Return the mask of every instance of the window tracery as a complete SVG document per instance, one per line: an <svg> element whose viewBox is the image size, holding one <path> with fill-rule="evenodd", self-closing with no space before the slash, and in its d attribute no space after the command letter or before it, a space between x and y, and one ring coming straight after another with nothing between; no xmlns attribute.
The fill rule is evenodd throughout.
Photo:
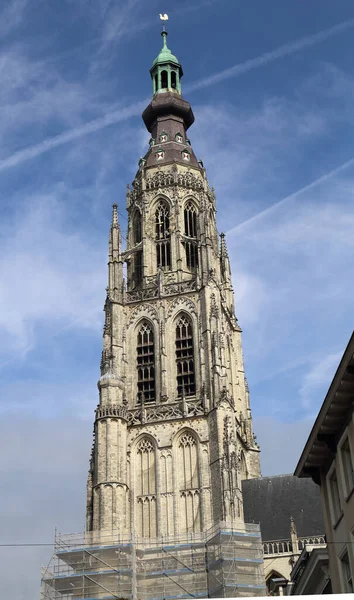
<svg viewBox="0 0 354 600"><path fill-rule="evenodd" d="M184 232L186 237L191 238L184 242L185 249L186 255L186 263L188 268L193 268L198 266L198 257L197 234L197 210L194 204L190 201L188 201L185 207L184 212L184 222L185 230Z"/></svg>
<svg viewBox="0 0 354 600"><path fill-rule="evenodd" d="M142 266L143 262L142 257L142 248L133 254L132 260L133 270L132 278L135 285L139 284L142 279ZM137 209L133 217L133 244L134 246L138 244L142 241L142 227L141 214Z"/></svg>
<svg viewBox="0 0 354 600"><path fill-rule="evenodd" d="M156 246L157 268L171 268L171 257L170 234L170 211L166 203L161 201L158 205L155 214L155 232Z"/></svg>
<svg viewBox="0 0 354 600"><path fill-rule="evenodd" d="M138 403L155 401L155 371L154 348L154 333L151 325L145 322L141 324L138 332L137 341L137 368L138 380L137 384L138 390L137 399Z"/></svg>
<svg viewBox="0 0 354 600"><path fill-rule="evenodd" d="M177 375L177 389L178 397L182 397L182 395L191 396L195 394L195 376L194 359L193 334L191 321L183 314L179 319L176 326L176 353Z"/></svg>
<svg viewBox="0 0 354 600"><path fill-rule="evenodd" d="M156 457L155 448L152 442L147 438L143 438L139 443L137 447L136 458L137 465L136 472L137 520L137 527L139 534L143 537L156 537L157 533L156 504Z"/></svg>
<svg viewBox="0 0 354 600"><path fill-rule="evenodd" d="M201 527L200 510L199 470L198 447L195 437L189 432L185 432L179 440L178 449L178 457L180 468L179 484L182 522L182 526L185 531L200 531Z"/></svg>

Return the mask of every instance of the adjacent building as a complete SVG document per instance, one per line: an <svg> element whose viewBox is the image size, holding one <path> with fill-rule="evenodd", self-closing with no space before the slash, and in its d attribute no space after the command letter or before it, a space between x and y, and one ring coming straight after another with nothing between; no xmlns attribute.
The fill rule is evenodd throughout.
<svg viewBox="0 0 354 600"><path fill-rule="evenodd" d="M290 590L288 583L292 580L292 571L306 548L312 548L322 547L325 543L325 530L322 513L319 487L310 479L300 479L292 475L278 475L274 476L243 480L242 485L245 519L248 523L260 523L263 544L265 576L268 593L273 595L288 594Z"/></svg>
<svg viewBox="0 0 354 600"><path fill-rule="evenodd" d="M295 475L302 478L311 478L320 488L328 552L331 583L333 593L344 593L353 592L354 558L354 426L353 410L354 390L354 332L344 353L296 468Z"/></svg>

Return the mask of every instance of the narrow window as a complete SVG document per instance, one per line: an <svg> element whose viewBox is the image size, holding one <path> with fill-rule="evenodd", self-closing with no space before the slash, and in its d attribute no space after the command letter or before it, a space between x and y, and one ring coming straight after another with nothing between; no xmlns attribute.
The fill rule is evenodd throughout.
<svg viewBox="0 0 354 600"><path fill-rule="evenodd" d="M194 362L193 339L192 325L189 319L185 316L181 316L178 321L176 327L176 352L177 374L177 387L178 397L187 396L193 396L195 393L195 377Z"/></svg>
<svg viewBox="0 0 354 600"><path fill-rule="evenodd" d="M161 85L162 89L167 88L168 88L168 74L166 70L163 70L161 73Z"/></svg>
<svg viewBox="0 0 354 600"><path fill-rule="evenodd" d="M197 235L197 212L195 207L192 202L188 202L185 207L184 214L185 236L190 239L184 242L186 254L186 263L188 268L193 268L198 266L198 258Z"/></svg>
<svg viewBox="0 0 354 600"><path fill-rule="evenodd" d="M185 432L180 439L178 451L178 459L179 499L179 515L181 522L182 531L191 532L196 532L201 530L200 499L199 479L198 448L196 440L189 432Z"/></svg>
<svg viewBox="0 0 354 600"><path fill-rule="evenodd" d="M134 216L133 221L133 241L134 245L135 245L141 242L142 238L141 219L141 215L139 211L137 211Z"/></svg>
<svg viewBox="0 0 354 600"><path fill-rule="evenodd" d="M137 507L135 512L137 533L143 537L156 537L157 533L156 495L156 461L155 448L149 439L144 438L139 444L137 448L135 476L136 476Z"/></svg>
<svg viewBox="0 0 354 600"><path fill-rule="evenodd" d="M171 259L170 236L170 211L164 202L160 202L156 210L155 216L156 238L157 246L156 244L157 258L157 268L163 268L167 269L171 267Z"/></svg>
<svg viewBox="0 0 354 600"><path fill-rule="evenodd" d="M162 160L164 157L164 151L162 149L158 149L158 151L156 153L156 159L158 160Z"/></svg>
<svg viewBox="0 0 354 600"><path fill-rule="evenodd" d="M139 284L142 279L142 250L139 250L134 254L132 259L133 267L133 278L135 285ZM136 245L140 243L142 239L141 216L140 212L136 211L133 218L133 245Z"/></svg>
<svg viewBox="0 0 354 600"><path fill-rule="evenodd" d="M176 72L174 71L172 71L171 74L171 87L175 89L177 86Z"/></svg>
<svg viewBox="0 0 354 600"><path fill-rule="evenodd" d="M140 284L143 278L142 276L143 274L143 261L142 257L143 255L142 250L140 250L135 253L133 260L134 260L134 276L133 274L135 285Z"/></svg>
<svg viewBox="0 0 354 600"><path fill-rule="evenodd" d="M137 399L138 403L155 401L155 376L154 353L154 337L152 327L147 323L143 323L140 327L137 338L137 352L138 390Z"/></svg>
<svg viewBox="0 0 354 600"><path fill-rule="evenodd" d="M342 509L340 497L338 483L336 470L334 469L329 479L330 492L331 496L333 512L333 521L336 522L342 513Z"/></svg>
<svg viewBox="0 0 354 600"><path fill-rule="evenodd" d="M155 94L158 90L158 77L156 73L155 78Z"/></svg>
<svg viewBox="0 0 354 600"><path fill-rule="evenodd" d="M353 466L350 447L348 438L347 437L341 448L341 452L343 465L344 474L346 490L346 495L349 495L352 490L354 486L354 477Z"/></svg>
<svg viewBox="0 0 354 600"><path fill-rule="evenodd" d="M352 576L349 558L348 551L347 549L340 559L341 561L342 572L345 589L342 591L345 593L352 593L353 591L353 585Z"/></svg>

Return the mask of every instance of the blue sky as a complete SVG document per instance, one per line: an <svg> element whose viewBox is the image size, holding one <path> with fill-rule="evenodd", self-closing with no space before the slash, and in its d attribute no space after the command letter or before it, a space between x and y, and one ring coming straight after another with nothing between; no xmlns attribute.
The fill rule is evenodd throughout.
<svg viewBox="0 0 354 600"><path fill-rule="evenodd" d="M0 8L0 201L0 366L2 383L0 397L0 467L5 493L0 498L1 542L51 542L55 525L64 532L84 529L85 488L101 349L109 222L112 202L118 202L123 231L125 227L125 187L134 177L139 157L144 153L148 138L140 116L152 93L148 70L161 45L159 12L170 13L168 43L184 67L183 90L197 118L189 133L196 155L202 158L217 196L219 232L226 231L232 266L237 315L243 330L244 353L256 431L262 450L263 475L292 472L353 328L354 216L354 88L353 49L354 9L352 0L310 0L304 2L249 0L172 1L112 0L12 0ZM24 549L0 550L2 591L15 600L38 596L39 564L49 558L50 548Z"/></svg>

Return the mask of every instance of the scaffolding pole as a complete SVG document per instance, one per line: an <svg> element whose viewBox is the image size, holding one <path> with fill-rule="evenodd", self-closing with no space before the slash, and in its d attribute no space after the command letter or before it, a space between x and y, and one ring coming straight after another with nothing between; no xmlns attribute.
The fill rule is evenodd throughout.
<svg viewBox="0 0 354 600"><path fill-rule="evenodd" d="M55 552L51 563L42 573L41 600L115 600L120 597L129 600L171 600L183 598L262 596L266 594L263 561L263 551L259 525L222 523L205 532L186 534L177 536L144 539L137 536L121 536L116 532L108 531L90 532L86 534L58 535L55 541Z"/></svg>

